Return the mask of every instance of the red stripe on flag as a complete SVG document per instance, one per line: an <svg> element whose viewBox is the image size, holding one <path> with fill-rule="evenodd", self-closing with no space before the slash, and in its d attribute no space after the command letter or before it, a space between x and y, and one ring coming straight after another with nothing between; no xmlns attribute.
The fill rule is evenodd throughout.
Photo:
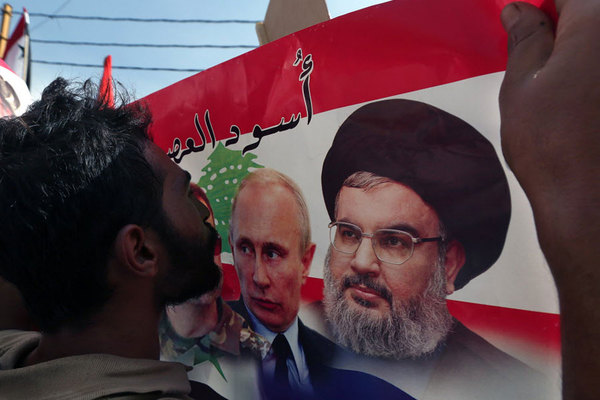
<svg viewBox="0 0 600 400"><path fill-rule="evenodd" d="M472 330L484 336L501 334L502 336L532 344L537 344L555 352L559 352L561 347L560 324L560 316L555 314L508 308L465 302L448 300L447 304L451 314Z"/></svg>
<svg viewBox="0 0 600 400"><path fill-rule="evenodd" d="M306 283L302 286L301 291L301 297L303 301L308 302L320 301L323 297L323 293L324 283L323 279L318 278L308 277Z"/></svg>
<svg viewBox="0 0 600 400"><path fill-rule="evenodd" d="M223 280L222 296L225 301L231 301L238 300L240 296L241 292L239 281L237 274L233 265L224 263L222 265L224 279Z"/></svg>

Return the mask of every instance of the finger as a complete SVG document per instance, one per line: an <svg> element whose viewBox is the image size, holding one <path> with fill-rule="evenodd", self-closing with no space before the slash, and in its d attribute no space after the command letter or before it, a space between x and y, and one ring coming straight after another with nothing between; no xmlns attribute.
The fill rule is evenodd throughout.
<svg viewBox="0 0 600 400"><path fill-rule="evenodd" d="M554 0L555 5L558 15L560 15L562 10L564 6L569 0Z"/></svg>
<svg viewBox="0 0 600 400"><path fill-rule="evenodd" d="M514 82L533 77L545 64L552 52L554 44L554 34L550 18L543 12L531 4L518 2L507 5L503 10L501 16L503 25L508 34L508 60L505 81Z"/></svg>

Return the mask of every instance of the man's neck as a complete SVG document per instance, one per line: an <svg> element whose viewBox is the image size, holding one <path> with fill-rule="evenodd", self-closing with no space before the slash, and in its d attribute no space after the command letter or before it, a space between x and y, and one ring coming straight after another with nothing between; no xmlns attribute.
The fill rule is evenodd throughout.
<svg viewBox="0 0 600 400"><path fill-rule="evenodd" d="M42 334L38 347L24 360L23 365L26 366L65 357L88 354L108 354L130 358L158 359L160 352L158 332L159 311L130 313L125 310L116 311L107 306L102 313L94 317L91 323L82 328L77 329L66 327L53 334Z"/></svg>

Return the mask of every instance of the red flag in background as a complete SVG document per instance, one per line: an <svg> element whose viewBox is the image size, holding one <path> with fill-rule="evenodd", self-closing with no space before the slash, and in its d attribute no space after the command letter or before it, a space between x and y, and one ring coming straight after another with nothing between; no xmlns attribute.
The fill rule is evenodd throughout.
<svg viewBox="0 0 600 400"><path fill-rule="evenodd" d="M106 106L112 108L114 107L114 95L112 75L112 58L109 54L104 61L104 70L102 78L100 84L98 98L103 101Z"/></svg>
<svg viewBox="0 0 600 400"><path fill-rule="evenodd" d="M28 87L30 84L30 65L31 61L30 52L30 41L28 28L29 24L29 16L27 11L24 7L23 13L19 22L7 42L7 46L3 58L10 68L20 77L26 82Z"/></svg>

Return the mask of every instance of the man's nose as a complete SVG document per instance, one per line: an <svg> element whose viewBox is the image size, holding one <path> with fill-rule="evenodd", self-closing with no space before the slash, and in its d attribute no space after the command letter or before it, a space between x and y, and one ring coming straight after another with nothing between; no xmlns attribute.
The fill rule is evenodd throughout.
<svg viewBox="0 0 600 400"><path fill-rule="evenodd" d="M379 261L374 252L371 241L372 238L364 237L358 247L352 258L350 266L357 274L366 274L374 276L378 275L380 271L380 266Z"/></svg>
<svg viewBox="0 0 600 400"><path fill-rule="evenodd" d="M268 274L267 267L261 260L260 254L257 254L256 257L253 276L253 281L257 286L261 288L267 288L270 284L270 279Z"/></svg>

